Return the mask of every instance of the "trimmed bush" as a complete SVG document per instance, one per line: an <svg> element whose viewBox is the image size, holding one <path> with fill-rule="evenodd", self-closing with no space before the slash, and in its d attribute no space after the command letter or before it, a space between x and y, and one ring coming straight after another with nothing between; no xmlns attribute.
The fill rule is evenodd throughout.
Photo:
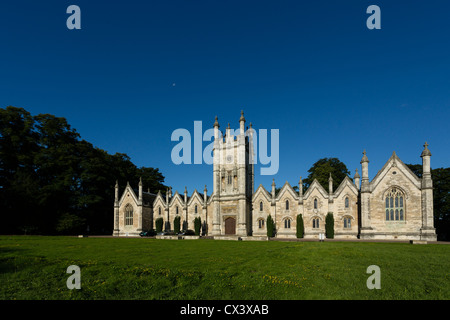
<svg viewBox="0 0 450 320"><path fill-rule="evenodd" d="M201 223L201 219L202 218L198 217L194 219L194 227L195 235L199 236L200 235Z"/></svg>
<svg viewBox="0 0 450 320"><path fill-rule="evenodd" d="M176 216L174 219L174 233L176 234L180 233L180 216Z"/></svg>
<svg viewBox="0 0 450 320"><path fill-rule="evenodd" d="M304 236L304 224L302 214L298 214L300 215L297 215L297 223L296 234L297 238L303 238Z"/></svg>
<svg viewBox="0 0 450 320"><path fill-rule="evenodd" d="M273 237L274 235L274 222L270 214L267 218L267 236L269 237Z"/></svg>
<svg viewBox="0 0 450 320"><path fill-rule="evenodd" d="M333 213L331 212L329 212L326 217L325 224L326 237L330 239L333 239L334 237L334 220Z"/></svg>
<svg viewBox="0 0 450 320"><path fill-rule="evenodd" d="M163 218L157 218L155 221L156 232L158 233L162 232L163 225L164 223Z"/></svg>

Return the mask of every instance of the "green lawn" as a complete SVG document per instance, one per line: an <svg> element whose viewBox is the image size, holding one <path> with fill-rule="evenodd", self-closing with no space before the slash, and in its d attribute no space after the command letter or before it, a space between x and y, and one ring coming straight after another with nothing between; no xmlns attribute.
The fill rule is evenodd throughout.
<svg viewBox="0 0 450 320"><path fill-rule="evenodd" d="M0 299L215 299L450 299L450 245L413 245L402 243L320 242L259 242L204 240L167 240L118 238L80 238L62 237L0 236ZM66 286L67 275L66 270L69 265L78 265L81 269L81 290L69 290ZM369 265L378 265L381 270L381 290L369 290L365 284L369 276L365 271Z"/></svg>

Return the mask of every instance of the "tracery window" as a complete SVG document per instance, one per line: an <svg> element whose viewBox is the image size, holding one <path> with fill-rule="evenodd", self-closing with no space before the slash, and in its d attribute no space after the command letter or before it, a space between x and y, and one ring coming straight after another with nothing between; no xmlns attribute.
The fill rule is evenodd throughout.
<svg viewBox="0 0 450 320"><path fill-rule="evenodd" d="M130 226L133 225L133 208L129 203L125 208L125 224L126 226Z"/></svg>
<svg viewBox="0 0 450 320"><path fill-rule="evenodd" d="M286 229L290 229L291 227L291 219L287 218L284 220L284 228Z"/></svg>
<svg viewBox="0 0 450 320"><path fill-rule="evenodd" d="M258 225L259 229L265 228L264 227L264 219L259 219L258 221Z"/></svg>
<svg viewBox="0 0 450 320"><path fill-rule="evenodd" d="M403 193L400 189L394 187L387 192L385 199L385 203L386 221L405 221L405 214L404 201L405 197Z"/></svg>
<svg viewBox="0 0 450 320"><path fill-rule="evenodd" d="M313 229L318 229L319 227L319 218L313 218L312 221L313 225Z"/></svg>

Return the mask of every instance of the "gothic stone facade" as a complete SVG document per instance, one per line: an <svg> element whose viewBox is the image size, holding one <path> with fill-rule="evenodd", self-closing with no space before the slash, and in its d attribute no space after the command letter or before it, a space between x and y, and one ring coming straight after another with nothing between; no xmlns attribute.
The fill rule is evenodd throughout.
<svg viewBox="0 0 450 320"><path fill-rule="evenodd" d="M250 130L244 131L245 119L241 112L239 135L235 136L230 135L230 125L226 130L225 139L221 135L217 118L214 124L213 175L213 193L208 197L206 186L202 194L195 190L189 197L185 188L183 196L168 189L166 194L145 192L140 181L137 194L128 183L120 199L117 184L114 208L114 236L138 236L141 231L155 229L155 219L163 218L166 231L170 230L175 216L180 216L182 229L194 229L194 218L201 217L203 233L220 239L226 236L238 236L250 238L266 237L267 218L270 214L275 222L276 237L285 238L296 238L297 215L301 214L304 222L304 238L317 238L325 232L325 218L328 213L332 213L334 217L335 239L414 240L437 240L433 221L433 193L430 169L430 153L427 143L421 155L423 166L423 175L421 179L404 164L394 152L387 162L370 182L368 173L369 161L365 151L361 163L361 177L357 169L353 181L347 176L334 191L330 174L328 192L315 180L304 194L301 177L299 183L299 189L297 193L287 181L276 194L275 180L270 193L261 185L254 191L254 167L251 160L252 153L252 128L250 123Z"/></svg>

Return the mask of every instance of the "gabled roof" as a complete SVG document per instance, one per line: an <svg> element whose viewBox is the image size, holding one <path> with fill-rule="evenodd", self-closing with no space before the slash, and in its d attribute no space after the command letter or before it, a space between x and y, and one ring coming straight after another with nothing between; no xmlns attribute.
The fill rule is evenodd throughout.
<svg viewBox="0 0 450 320"><path fill-rule="evenodd" d="M395 150L389 159L382 168L373 179L370 183L370 190L373 191L385 176L391 167L396 166L419 190L421 187L421 179L409 169L409 167L404 164L396 154Z"/></svg>
<svg viewBox="0 0 450 320"><path fill-rule="evenodd" d="M318 189L319 193L325 198L328 198L328 193L318 181L319 180L315 179L313 181L302 198L307 199L310 195L314 189Z"/></svg>
<svg viewBox="0 0 450 320"><path fill-rule="evenodd" d="M256 192L253 193L252 200L253 201L261 194L266 197L267 200L270 201L271 201L272 198L269 192L264 188L262 184L260 184L257 189Z"/></svg>
<svg viewBox="0 0 450 320"><path fill-rule="evenodd" d="M340 194L345 188L345 186L349 186L349 187L356 196L358 196L358 189L352 180L347 176L345 176L345 177L334 193L334 197L338 197Z"/></svg>
<svg viewBox="0 0 450 320"><path fill-rule="evenodd" d="M132 197L136 204L137 202L138 204L138 198L135 193L133 189L129 184L128 182L126 187L119 201L119 205L120 207L125 199L125 195L128 193L130 193Z"/></svg>
<svg viewBox="0 0 450 320"><path fill-rule="evenodd" d="M194 198L196 198L201 202L199 203L203 204L204 200L202 195L195 189L193 193L188 202L188 206L189 205L193 202Z"/></svg>
<svg viewBox="0 0 450 320"><path fill-rule="evenodd" d="M181 204L184 204L184 200L178 192L179 191L176 191L173 197L170 199L169 206L172 206L175 202L177 198L179 202L180 201Z"/></svg>
<svg viewBox="0 0 450 320"><path fill-rule="evenodd" d="M165 206L165 200L161 192L162 191L158 191L158 192L153 203L154 204L156 204L157 201L161 201L162 205Z"/></svg>
<svg viewBox="0 0 450 320"><path fill-rule="evenodd" d="M277 201L281 199L282 195L286 192L290 192L294 199L298 200L299 199L299 195L298 195L289 183L287 180L286 182L276 196L276 199Z"/></svg>

